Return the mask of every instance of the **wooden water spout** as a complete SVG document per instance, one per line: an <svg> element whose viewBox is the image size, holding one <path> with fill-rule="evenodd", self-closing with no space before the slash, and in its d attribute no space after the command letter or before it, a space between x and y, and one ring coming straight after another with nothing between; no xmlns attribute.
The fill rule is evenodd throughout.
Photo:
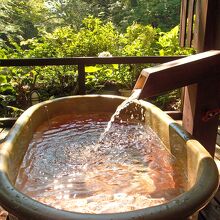
<svg viewBox="0 0 220 220"><path fill-rule="evenodd" d="M194 85L186 88L185 91L183 113L183 124L184 128L203 144L212 155L214 155L218 121L218 117L215 117L208 121L204 122L202 119L205 113L213 109L220 109L220 50L212 50L173 61L150 68L143 69L135 85L134 89L142 89L140 96L140 98L145 98L155 96L167 91L194 84Z"/></svg>
<svg viewBox="0 0 220 220"><path fill-rule="evenodd" d="M141 98L151 97L162 93L171 90L185 86L195 83L198 83L208 78L215 77L219 76L220 60L220 51L213 50L183 58L173 61L162 64L151 68L143 69L135 85L134 89L142 89L140 97Z"/></svg>

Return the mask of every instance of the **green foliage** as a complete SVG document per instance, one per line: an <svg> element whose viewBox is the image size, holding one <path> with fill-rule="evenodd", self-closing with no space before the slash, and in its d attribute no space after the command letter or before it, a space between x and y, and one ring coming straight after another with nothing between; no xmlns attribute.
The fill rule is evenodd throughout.
<svg viewBox="0 0 220 220"><path fill-rule="evenodd" d="M134 21L144 25L149 24L164 31L167 31L179 23L180 11L180 0L152 0L148 1L144 0L123 0L119 1L115 0L111 0L108 8L109 10L109 16L113 23L123 30L125 30L127 26L131 25Z"/></svg>
<svg viewBox="0 0 220 220"><path fill-rule="evenodd" d="M95 56L133 56L166 55L176 55L189 54L194 53L192 49L183 49L178 46L178 38L179 28L178 26L167 32L160 32L160 29L151 26L134 23L128 27L125 32L120 32L115 27L112 22L102 22L101 19L90 16L82 20L81 27L64 26L54 28L54 30L49 32L44 29L38 29L38 36L27 39L19 39L10 35L0 41L0 58L5 58L60 57ZM77 92L77 81L78 71L76 66L50 66L46 67L13 67L0 69L0 101L3 115L20 113L20 108L26 109L30 104L30 95L32 91L37 89L41 96L41 100L67 95L74 94ZM111 87L118 88L133 88L141 69L148 67L145 65L121 65L115 64L113 65L104 65L88 66L85 68L86 74L86 88L88 93L97 92L104 88ZM158 98L158 103L167 103L171 95ZM15 108L10 107L15 106Z"/></svg>
<svg viewBox="0 0 220 220"><path fill-rule="evenodd" d="M151 102L163 110L169 111L170 110L181 110L181 91L182 90L178 89L166 93L162 95L155 97L152 100L151 98Z"/></svg>
<svg viewBox="0 0 220 220"><path fill-rule="evenodd" d="M45 30L48 32L53 32L55 28L70 26L68 27L79 29L82 25L81 21L90 15L97 17L106 22L110 21L118 28L123 31L135 22L145 25L151 25L160 28L164 31L166 31L177 25L179 22L180 4L180 0L152 0L148 1L144 0L37 0L39 1L31 0L1 0L0 5L0 35L4 34L5 38L9 33L16 37L20 36L26 39L37 37L40 30Z"/></svg>
<svg viewBox="0 0 220 220"><path fill-rule="evenodd" d="M145 23L153 25L154 27L158 27L165 31L167 31L179 24L180 10L180 0L152 0L148 1L144 0L140 0L136 10L135 13L139 22L141 23Z"/></svg>
<svg viewBox="0 0 220 220"><path fill-rule="evenodd" d="M119 43L120 36L114 27L112 23L109 22L105 24L102 23L100 19L89 17L82 21L83 25L78 31L70 27L60 27L55 29L52 33L44 32L41 33L41 37L33 39L29 39L26 41L22 41L21 45L25 46L31 49L31 51L28 51L28 56L33 57L59 57L82 56L97 56L101 52L108 51L117 55L118 41Z"/></svg>
<svg viewBox="0 0 220 220"><path fill-rule="evenodd" d="M105 24L102 23L100 19L95 18L91 17L87 17L89 18L84 19L82 23L83 23L83 27L79 30L76 36L74 51L75 54L81 56L96 56L101 52L105 51L109 51L112 54L117 55L117 49L119 45L118 44L120 38L119 34L116 30L111 22L109 22Z"/></svg>
<svg viewBox="0 0 220 220"><path fill-rule="evenodd" d="M80 0L58 0L60 1L54 0L45 0L45 3L48 7L50 14L49 18L52 18L53 22L55 22L54 28L62 26L64 27L66 26L70 26L73 28L78 28L80 25L82 20L89 15L88 10L88 6L84 1Z"/></svg>
<svg viewBox="0 0 220 220"><path fill-rule="evenodd" d="M158 44L161 49L159 50L159 54L160 56L169 55L189 55L194 53L196 51L192 48L181 48L179 45L179 26L176 26L168 32L161 32L158 40Z"/></svg>
<svg viewBox="0 0 220 220"><path fill-rule="evenodd" d="M124 45L122 50L122 54L128 56L140 56L151 55L155 55L154 46L153 46L156 42L157 40L158 30L149 25L145 26L144 26L140 24L134 24L130 26L129 26L124 36Z"/></svg>
<svg viewBox="0 0 220 220"><path fill-rule="evenodd" d="M38 35L38 27L42 25L43 25L45 18L47 15L48 10L44 5L44 1L42 0L37 1L31 0L8 0L1 3L0 4L0 34L6 37L9 35L15 36L16 38L21 37L25 39L28 39L34 37Z"/></svg>

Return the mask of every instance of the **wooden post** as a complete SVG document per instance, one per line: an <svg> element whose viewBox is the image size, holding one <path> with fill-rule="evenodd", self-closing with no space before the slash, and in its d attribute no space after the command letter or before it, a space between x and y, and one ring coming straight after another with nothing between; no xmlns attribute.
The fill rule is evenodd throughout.
<svg viewBox="0 0 220 220"><path fill-rule="evenodd" d="M217 132L218 124L218 116L216 116L207 121L203 120L204 115L207 111L218 108L220 107L220 88L219 84L220 80L220 77L214 77L214 78L206 80L197 84L194 84L185 88L184 106L183 111L183 126L188 132L192 134L194 138L198 140L209 152L214 157L215 149Z"/></svg>
<svg viewBox="0 0 220 220"><path fill-rule="evenodd" d="M202 119L204 112L216 108L220 108L220 77L218 76L201 82L197 84L192 85L185 87L184 103L183 110L183 124L184 128L203 144L205 148L209 151L212 156L214 156L218 124L218 117L215 117L206 122L202 121ZM201 52L214 49L220 49L220 44L216 43L220 37L220 25L218 20L220 20L220 4L219 0L201 0L197 1L196 12L196 30L194 34L194 45L198 51L196 52ZM213 69L207 72L211 74ZM217 70L219 74L220 74L220 70Z"/></svg>
<svg viewBox="0 0 220 220"><path fill-rule="evenodd" d="M197 1L196 12L196 19L195 28L196 30L195 43L194 45L197 50L197 52L202 52L213 49L220 49L216 47L215 42L216 44L216 39L218 39L217 34L220 27L218 14L220 13L219 9L220 5L219 0L199 0L201 1Z"/></svg>
<svg viewBox="0 0 220 220"><path fill-rule="evenodd" d="M186 43L187 47L191 47L192 46L193 32L193 26L194 16L194 12L195 0L189 0L189 4L188 2L190 9L191 10L188 10L187 30L187 38Z"/></svg>
<svg viewBox="0 0 220 220"><path fill-rule="evenodd" d="M78 80L79 92L77 92L81 95L84 95L86 93L85 80L85 65L83 64L78 64Z"/></svg>
<svg viewBox="0 0 220 220"><path fill-rule="evenodd" d="M180 18L181 16L180 27L180 46L183 47L185 46L186 32L187 17L188 9L188 0L182 0L181 3L181 11Z"/></svg>

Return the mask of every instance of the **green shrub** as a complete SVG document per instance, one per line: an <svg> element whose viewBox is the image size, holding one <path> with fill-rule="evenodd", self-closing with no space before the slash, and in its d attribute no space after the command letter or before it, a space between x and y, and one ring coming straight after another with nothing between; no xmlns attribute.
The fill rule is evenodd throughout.
<svg viewBox="0 0 220 220"><path fill-rule="evenodd" d="M89 17L82 21L82 26L77 30L69 26L56 28L51 34L40 29L38 37L22 41L8 37L7 41L0 41L0 58L26 58L59 57L96 56L121 56L178 55L188 55L194 53L194 49L179 47L178 39L179 27L177 26L170 31L165 33L148 25L143 25L135 23L127 28L126 33L120 33L115 28L111 22L103 23L99 18ZM77 66L49 66L47 67L13 67L0 69L0 102L3 109L2 114L6 115L8 106L14 106L18 109L24 109L30 106L30 95L33 90L37 89L41 95L41 101L53 97L62 96L76 93L77 85L77 77L78 73ZM135 82L142 69L147 67L151 64L141 65L122 65L115 64L111 65L99 65L86 67L86 88L88 93L95 93L105 87L113 86L117 88L133 88ZM176 95L170 94L157 98L157 103L161 103L162 107L171 99Z"/></svg>

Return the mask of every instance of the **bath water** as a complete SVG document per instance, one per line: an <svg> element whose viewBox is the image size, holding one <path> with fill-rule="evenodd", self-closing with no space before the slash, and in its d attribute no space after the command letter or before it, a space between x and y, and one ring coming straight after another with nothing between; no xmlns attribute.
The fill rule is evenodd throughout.
<svg viewBox="0 0 220 220"><path fill-rule="evenodd" d="M124 117L117 117L111 121L111 125L106 132L106 127L111 117L110 113L101 112L101 113L62 115L50 119L50 127L47 121L37 129L29 146L21 166L16 182L16 187L25 194L40 202L59 209L84 213L111 213L129 211L140 209L161 204L169 201L180 194L184 191L186 179L183 168L178 167L177 161L166 149L162 142L152 130L148 126L141 122L137 123L136 117L132 117L125 120ZM100 136L105 132L105 134L100 141Z"/></svg>

